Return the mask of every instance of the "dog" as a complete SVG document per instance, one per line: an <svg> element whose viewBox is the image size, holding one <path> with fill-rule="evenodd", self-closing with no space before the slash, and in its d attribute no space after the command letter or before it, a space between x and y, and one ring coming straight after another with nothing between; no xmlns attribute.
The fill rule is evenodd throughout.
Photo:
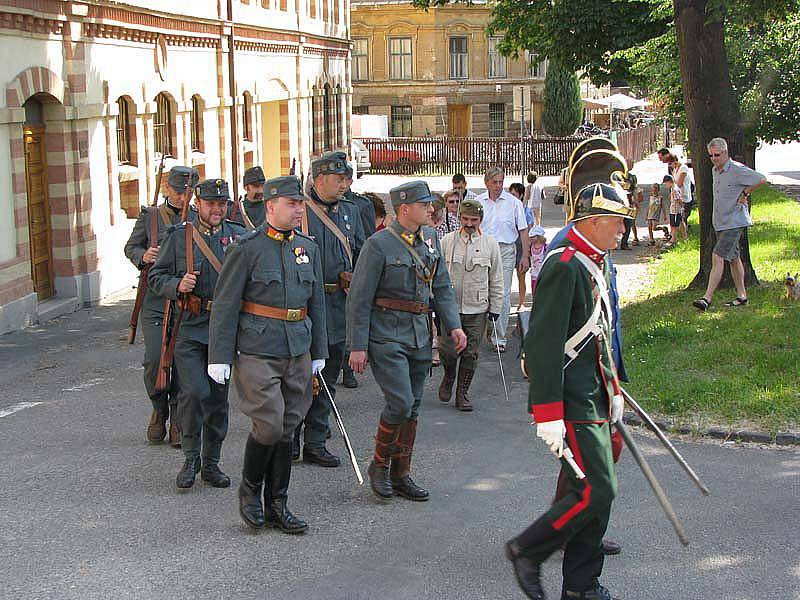
<svg viewBox="0 0 800 600"><path fill-rule="evenodd" d="M800 300L800 273L796 273L793 277L790 273L787 273L784 283L786 287L786 298L794 300Z"/></svg>

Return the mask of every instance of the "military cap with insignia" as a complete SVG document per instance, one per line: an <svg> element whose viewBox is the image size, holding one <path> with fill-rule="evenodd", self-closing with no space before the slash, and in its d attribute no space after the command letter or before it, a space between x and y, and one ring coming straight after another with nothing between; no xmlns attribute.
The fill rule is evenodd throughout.
<svg viewBox="0 0 800 600"><path fill-rule="evenodd" d="M393 207L396 208L403 204L410 204L420 202L433 202L435 199L425 181L418 180L402 184L390 190L390 200Z"/></svg>
<svg viewBox="0 0 800 600"><path fill-rule="evenodd" d="M482 219L484 215L483 205L477 199L466 199L459 204L459 214L466 216L479 217Z"/></svg>
<svg viewBox="0 0 800 600"><path fill-rule="evenodd" d="M221 201L230 199L227 182L222 179L207 179L196 185L196 191L197 195L200 199Z"/></svg>
<svg viewBox="0 0 800 600"><path fill-rule="evenodd" d="M302 189L301 183L299 178L295 176L279 176L266 181L264 192L264 199L269 200L280 197L292 199L305 199Z"/></svg>
<svg viewBox="0 0 800 600"><path fill-rule="evenodd" d="M183 192L186 188L194 188L198 183L199 179L199 175L196 169L184 166L174 166L169 173L167 181L170 187L179 192Z"/></svg>
<svg viewBox="0 0 800 600"><path fill-rule="evenodd" d="M263 170L261 166L254 166L246 170L243 177L243 185L254 184L264 184L266 180Z"/></svg>
<svg viewBox="0 0 800 600"><path fill-rule="evenodd" d="M347 174L347 166L346 155L342 152L329 152L312 161L312 177L329 174Z"/></svg>

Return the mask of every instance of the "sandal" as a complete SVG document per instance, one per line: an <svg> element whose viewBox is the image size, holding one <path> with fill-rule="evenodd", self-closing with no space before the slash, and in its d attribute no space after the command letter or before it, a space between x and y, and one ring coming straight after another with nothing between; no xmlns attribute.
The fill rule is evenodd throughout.
<svg viewBox="0 0 800 600"><path fill-rule="evenodd" d="M743 306L748 304L748 298L744 297L746 298L737 297L732 301L727 302L726 301L725 306L732 307Z"/></svg>
<svg viewBox="0 0 800 600"><path fill-rule="evenodd" d="M700 297L702 298L693 301L692 305L696 308L704 312L711 306L711 302L704 297Z"/></svg>

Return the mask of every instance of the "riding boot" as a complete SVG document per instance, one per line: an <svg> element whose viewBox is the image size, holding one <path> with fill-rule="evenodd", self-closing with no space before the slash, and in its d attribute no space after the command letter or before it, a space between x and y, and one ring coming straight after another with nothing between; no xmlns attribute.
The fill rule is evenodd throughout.
<svg viewBox="0 0 800 600"><path fill-rule="evenodd" d="M308 527L306 522L292 514L287 507L288 491L291 476L292 462L291 454L292 448L292 441L281 441L273 447L272 459L268 463L268 467L265 473L265 479L269 479L269 486L265 486L265 506L267 513L265 521L268 527L277 528L286 533L293 534L304 533Z"/></svg>
<svg viewBox="0 0 800 600"><path fill-rule="evenodd" d="M242 518L248 526L258 529L264 527L265 523L264 510L261 497L265 468L272 454L274 447L260 444L250 435L246 441L242 477L238 492L239 498L239 511Z"/></svg>
<svg viewBox="0 0 800 600"><path fill-rule="evenodd" d="M169 444L174 448L181 448L182 437L180 427L178 423L178 415L177 404L169 404L169 420L170 424L169 429Z"/></svg>
<svg viewBox="0 0 800 600"><path fill-rule="evenodd" d="M414 501L427 501L429 497L429 492L415 484L410 475L411 459L416 436L417 420L411 420L401 425L396 452L392 455L391 464L391 486L393 491L401 496Z"/></svg>
<svg viewBox="0 0 800 600"><path fill-rule="evenodd" d="M465 368L462 363L459 369L455 402L457 408L462 411L468 412L473 410L473 407L467 395L474 373L474 370Z"/></svg>
<svg viewBox="0 0 800 600"><path fill-rule="evenodd" d="M299 460L301 455L301 443L300 441L302 424L301 422L295 429L293 433L291 457L293 461Z"/></svg>
<svg viewBox="0 0 800 600"><path fill-rule="evenodd" d="M167 414L158 410L154 409L151 414L150 420L147 429L147 441L152 444L162 443L167 433L166 428Z"/></svg>
<svg viewBox="0 0 800 600"><path fill-rule="evenodd" d="M438 389L438 396L440 401L444 403L449 403L452 392L452 388L456 378L456 359L449 355L442 352L440 355L443 368L443 377Z"/></svg>
<svg viewBox="0 0 800 600"><path fill-rule="evenodd" d="M387 423L381 418L375 438L375 450L373 459L368 468L371 488L378 497L384 499L392 497L392 486L389 475L391 458L397 444L401 426Z"/></svg>

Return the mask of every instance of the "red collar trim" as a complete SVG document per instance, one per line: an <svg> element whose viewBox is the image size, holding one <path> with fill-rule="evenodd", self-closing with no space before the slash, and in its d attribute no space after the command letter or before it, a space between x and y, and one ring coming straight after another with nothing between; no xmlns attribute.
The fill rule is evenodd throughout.
<svg viewBox="0 0 800 600"><path fill-rule="evenodd" d="M567 232L567 237L575 248L596 263L601 265L606 255L590 242L573 227Z"/></svg>
<svg viewBox="0 0 800 600"><path fill-rule="evenodd" d="M289 240L293 240L294 236L294 231L292 231L287 235L286 233L276 230L272 226L268 225L265 232L266 236L277 241Z"/></svg>

